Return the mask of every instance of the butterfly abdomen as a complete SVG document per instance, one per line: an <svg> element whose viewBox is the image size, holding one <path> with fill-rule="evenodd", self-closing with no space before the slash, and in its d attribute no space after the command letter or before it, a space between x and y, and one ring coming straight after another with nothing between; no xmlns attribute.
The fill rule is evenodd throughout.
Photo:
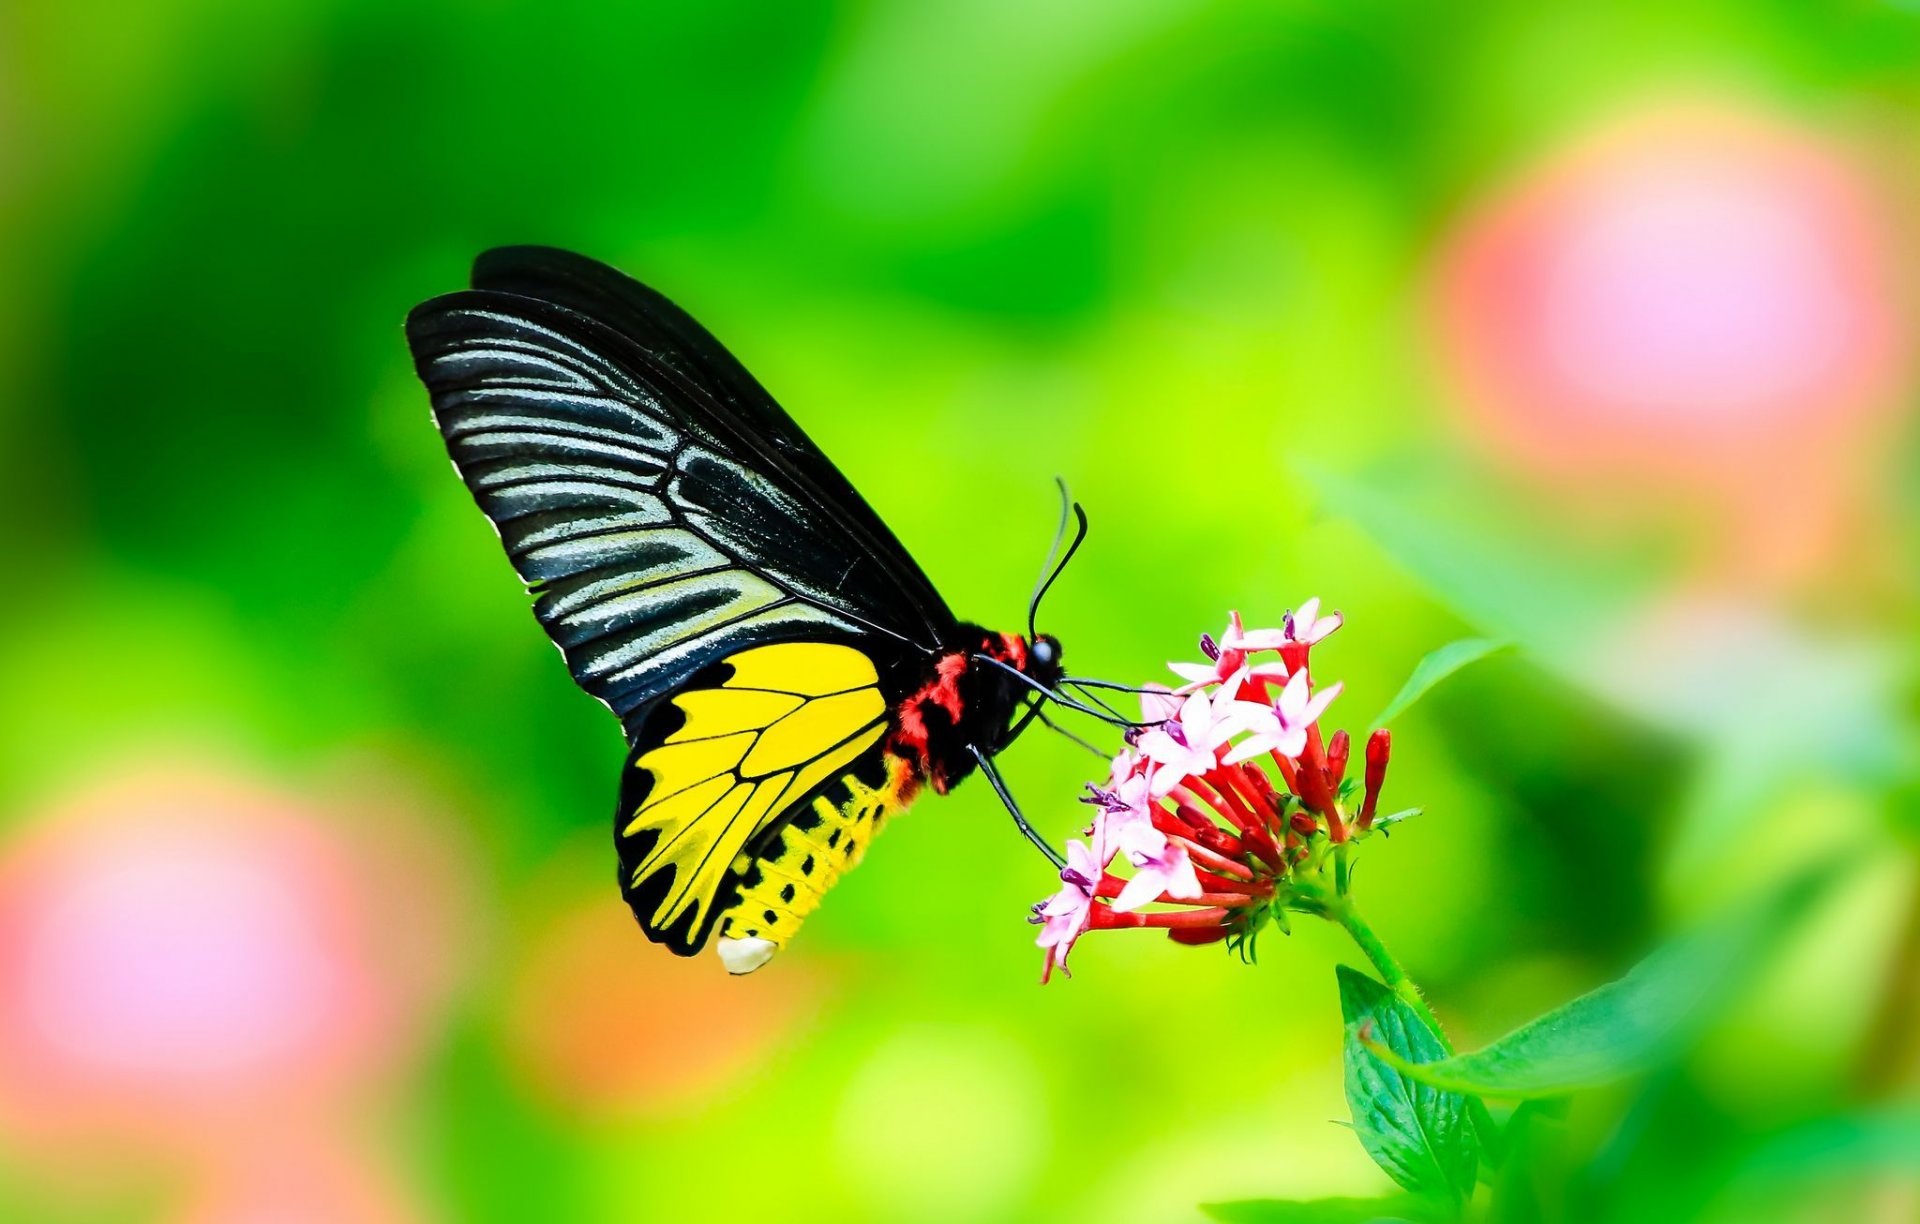
<svg viewBox="0 0 1920 1224"><path fill-rule="evenodd" d="M863 778L858 770L844 774L777 830L758 856L740 865L736 899L721 914L718 952L730 973L749 973L761 966L790 939L838 879L858 863L886 820L909 806L921 785L916 768L904 758L887 752L882 758L884 772L877 778Z"/></svg>

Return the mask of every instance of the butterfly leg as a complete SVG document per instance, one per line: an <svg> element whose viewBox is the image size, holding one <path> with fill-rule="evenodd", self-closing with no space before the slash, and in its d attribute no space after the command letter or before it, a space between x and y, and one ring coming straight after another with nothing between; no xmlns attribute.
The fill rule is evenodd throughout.
<svg viewBox="0 0 1920 1224"><path fill-rule="evenodd" d="M968 744L968 750L975 758L982 772L1008 810L1020 832L1058 868L1065 869L1065 859L1032 826L1024 816L988 755L976 746Z"/></svg>

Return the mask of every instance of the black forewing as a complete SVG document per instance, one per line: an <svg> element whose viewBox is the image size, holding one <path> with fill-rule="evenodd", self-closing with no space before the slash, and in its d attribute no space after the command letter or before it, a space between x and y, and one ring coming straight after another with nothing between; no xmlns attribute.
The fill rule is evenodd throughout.
<svg viewBox="0 0 1920 1224"><path fill-rule="evenodd" d="M609 286L629 285L643 303L658 297L603 268L598 291L521 279L512 293L496 289L450 294L418 306L407 322L415 360L456 467L497 529L517 570L536 594L535 613L565 655L575 679L629 723L707 662L744 646L800 638L858 640L876 659L904 666L950 634L952 617L919 570L872 513L824 458L762 391L758 409L743 394L758 387L685 315L650 325L624 309Z"/></svg>
<svg viewBox="0 0 1920 1224"><path fill-rule="evenodd" d="M598 261L554 247L514 246L490 249L475 260L473 288L532 297L576 310L634 341L658 373L667 374L710 420L722 422L770 468L786 473L791 490L826 512L853 552L887 576L887 584L916 609L920 625L937 640L955 624L953 616L917 563L851 484L744 366L697 321L655 290Z"/></svg>

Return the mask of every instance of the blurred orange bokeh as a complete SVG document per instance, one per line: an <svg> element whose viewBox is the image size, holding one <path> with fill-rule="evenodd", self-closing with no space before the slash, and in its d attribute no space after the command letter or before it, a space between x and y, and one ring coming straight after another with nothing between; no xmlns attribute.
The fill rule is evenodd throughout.
<svg viewBox="0 0 1920 1224"><path fill-rule="evenodd" d="M508 1018L509 1045L537 1091L554 1105L590 1115L660 1112L684 1107L711 1096L759 1063L819 999L818 957L748 980L725 975L711 952L689 959L668 955L643 940L627 907L611 889L601 888L552 917L535 935L513 989Z"/></svg>

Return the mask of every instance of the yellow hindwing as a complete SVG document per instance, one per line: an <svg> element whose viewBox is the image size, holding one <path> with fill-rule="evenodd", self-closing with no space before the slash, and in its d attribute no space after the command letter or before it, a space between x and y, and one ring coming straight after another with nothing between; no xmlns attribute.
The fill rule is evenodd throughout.
<svg viewBox="0 0 1920 1224"><path fill-rule="evenodd" d="M645 851L632 866L631 888L670 870L667 886L644 891L653 907L639 916L651 931L664 931L691 917L691 931L703 931L714 916L710 910L736 861L758 833L817 787L843 772L884 734L887 710L873 663L856 648L830 643L782 643L748 649L725 658L730 671L719 685L685 690L670 698L684 720L655 746L637 745L632 767L650 775L643 798L621 827L622 838L644 838Z"/></svg>

